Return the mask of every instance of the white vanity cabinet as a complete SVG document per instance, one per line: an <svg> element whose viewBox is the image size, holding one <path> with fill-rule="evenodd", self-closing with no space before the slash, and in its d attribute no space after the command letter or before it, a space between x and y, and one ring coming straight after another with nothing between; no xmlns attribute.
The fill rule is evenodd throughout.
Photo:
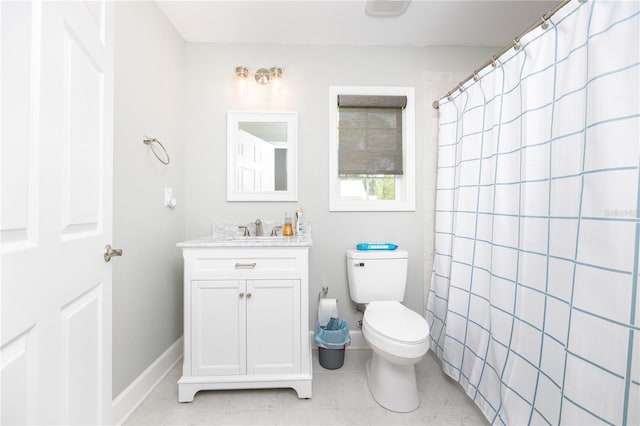
<svg viewBox="0 0 640 426"><path fill-rule="evenodd" d="M183 375L178 382L180 402L191 402L198 390L205 390L290 387L296 390L300 398L310 398L312 389L311 348L308 319L308 261L310 237L306 246L299 238L288 243L255 245L249 239L241 246L204 239L177 244L183 249L184 263L184 354Z"/></svg>

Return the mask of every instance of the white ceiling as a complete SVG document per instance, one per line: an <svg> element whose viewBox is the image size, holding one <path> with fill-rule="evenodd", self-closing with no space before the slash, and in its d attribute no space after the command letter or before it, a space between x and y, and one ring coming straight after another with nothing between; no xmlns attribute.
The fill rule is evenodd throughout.
<svg viewBox="0 0 640 426"><path fill-rule="evenodd" d="M461 46L505 46L544 14L556 5L559 1L527 0L503 1L469 0L465 1L449 0L413 0L404 14L398 17L370 17L365 12L365 0L339 0L323 1L313 0L279 1L264 0L252 1L214 1L156 0L159 6L185 40L199 42L304 45L342 45Z"/></svg>

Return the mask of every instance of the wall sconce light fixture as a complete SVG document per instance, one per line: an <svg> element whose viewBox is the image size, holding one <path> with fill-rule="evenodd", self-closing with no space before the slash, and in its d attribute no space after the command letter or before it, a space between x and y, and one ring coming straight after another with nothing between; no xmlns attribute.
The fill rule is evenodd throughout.
<svg viewBox="0 0 640 426"><path fill-rule="evenodd" d="M240 94L246 94L247 88L247 80L252 74L256 82L256 83L263 86L271 83L272 91L275 93L279 93L281 86L281 82L283 71L282 67L258 68L255 73L250 73L249 67L243 66L237 66L235 69Z"/></svg>

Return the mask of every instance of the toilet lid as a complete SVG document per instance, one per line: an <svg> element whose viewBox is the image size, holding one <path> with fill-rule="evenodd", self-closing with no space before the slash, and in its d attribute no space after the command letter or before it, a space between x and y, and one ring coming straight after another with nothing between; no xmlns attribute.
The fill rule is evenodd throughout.
<svg viewBox="0 0 640 426"><path fill-rule="evenodd" d="M420 343L426 341L429 333L429 328L425 318L396 301L383 301L379 302L371 302L367 306L363 320L374 330L385 337L396 341L410 343Z"/></svg>

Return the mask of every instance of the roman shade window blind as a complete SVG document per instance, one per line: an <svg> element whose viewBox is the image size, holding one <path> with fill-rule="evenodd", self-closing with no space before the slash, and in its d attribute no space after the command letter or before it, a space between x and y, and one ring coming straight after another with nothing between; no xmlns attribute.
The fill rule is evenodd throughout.
<svg viewBox="0 0 640 426"><path fill-rule="evenodd" d="M339 150L338 155L338 171L340 175L356 174L403 175L403 154L402 150L403 134L402 115L407 103L407 96L338 95L338 110L339 114L338 129Z"/></svg>

